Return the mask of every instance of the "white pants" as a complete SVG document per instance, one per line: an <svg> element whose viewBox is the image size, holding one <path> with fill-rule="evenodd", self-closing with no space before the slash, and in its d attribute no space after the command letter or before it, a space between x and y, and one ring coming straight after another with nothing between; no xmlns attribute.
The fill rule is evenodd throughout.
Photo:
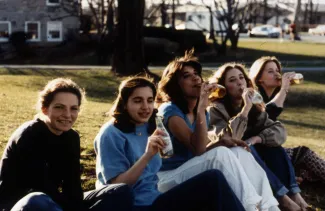
<svg viewBox="0 0 325 211"><path fill-rule="evenodd" d="M257 203L260 210L280 210L277 208L278 202L274 197L264 170L260 167L251 154L240 147L237 147L229 149L225 147L217 147L199 156L197 156L191 159L176 169L158 172L159 181L158 186L159 191L165 192L179 184L207 170L213 169L217 169L221 171L235 194L242 203L245 209L250 211L255 210Z"/></svg>

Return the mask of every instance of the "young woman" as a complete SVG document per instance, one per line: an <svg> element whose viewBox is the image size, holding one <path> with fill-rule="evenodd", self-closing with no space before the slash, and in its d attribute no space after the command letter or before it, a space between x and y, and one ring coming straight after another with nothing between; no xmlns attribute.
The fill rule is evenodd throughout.
<svg viewBox="0 0 325 211"><path fill-rule="evenodd" d="M120 183L122 182L128 184L133 190L135 198L133 210L167 210L171 211L190 210L244 210L241 204L229 187L222 173L216 170L207 171L168 191L162 194L158 191L157 186L158 179L157 173L161 166L161 159L157 152L164 148L165 144L162 138L163 133L160 129L155 130L155 120L156 112L154 108L154 101L156 94L156 90L154 84L146 78L138 77L123 80L119 88L119 93L112 110L113 119L104 125L95 139L95 150L97 154L96 170L97 174L97 179L96 186L101 187L109 184Z"/></svg>
<svg viewBox="0 0 325 211"><path fill-rule="evenodd" d="M207 125L209 121L206 111L208 104L208 97L212 91L216 88L216 84L212 84L202 83L201 70L203 68L191 52L186 53L184 57L176 59L169 64L164 71L159 86L159 93L157 99L158 103L164 102L159 106L159 114L164 117L164 123L171 137L174 148L174 156L168 159L164 159L162 171L158 174L159 180L158 186L161 191L165 191L176 185L181 183L207 169L218 169L222 171L232 189L244 206L246 210L255 210L256 206L261 210L278 210L276 198L274 198L265 173L252 156L252 155L241 147L234 147L230 149L223 146L233 146L237 145L241 146L248 147L243 141L233 139L228 136L217 137L218 141L211 142L207 136L208 134Z"/></svg>
<svg viewBox="0 0 325 211"><path fill-rule="evenodd" d="M78 116L81 104L85 94L79 86L69 79L58 78L49 82L39 94L38 104L40 111L37 119L25 123L14 132L8 142L0 163L0 209L5 211L8 210L40 211L83 210L108 210L114 207L118 210L130 210L132 203L132 195L130 189L125 185L119 185L112 187L103 187L102 189L94 191L88 193L84 200L81 186L80 173L80 139L77 132L71 129Z"/></svg>
<svg viewBox="0 0 325 211"><path fill-rule="evenodd" d="M280 122L275 122L270 119L264 109L263 103L254 105L252 99L254 95L254 87L247 75L243 65L234 63L227 63L219 68L210 80L214 80L226 88L226 94L223 98L217 99L212 99L212 105L209 110L211 119L210 124L216 127L216 134L227 134L240 139L244 140L251 145L252 154L266 172L271 185L280 204L284 209L293 210L300 210L300 207L294 202L298 202L301 197L299 193L300 189L296 183L294 177L290 179L289 175L290 169L288 165L288 159L286 159L286 154L281 145L286 139L286 132L283 126ZM286 194L290 194L293 201ZM302 205L301 207L305 209Z"/></svg>
<svg viewBox="0 0 325 211"><path fill-rule="evenodd" d="M266 104L266 110L272 120L276 120L283 110L284 102L291 86L291 81L295 74L294 72L290 72L282 74L282 69L279 60L275 57L262 57L255 61L250 70L249 75L252 81L258 88ZM325 161L314 152L307 147L303 146L292 148L285 148L294 166L295 171L299 177L300 177L304 180L311 181L321 181L325 182Z"/></svg>

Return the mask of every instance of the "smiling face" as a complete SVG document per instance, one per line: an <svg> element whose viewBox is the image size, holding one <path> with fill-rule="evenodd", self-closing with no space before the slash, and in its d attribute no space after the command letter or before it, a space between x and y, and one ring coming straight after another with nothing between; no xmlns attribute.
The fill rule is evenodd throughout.
<svg viewBox="0 0 325 211"><path fill-rule="evenodd" d="M193 67L189 66L185 66L182 71L178 79L179 86L180 86L185 97L196 98L200 96L200 90L202 82L202 80L199 74Z"/></svg>
<svg viewBox="0 0 325 211"><path fill-rule="evenodd" d="M246 88L247 88L247 83L243 73L238 69L237 68L233 68L229 70L228 70L225 76L225 85L228 95L233 99L241 99L242 97L243 89Z"/></svg>
<svg viewBox="0 0 325 211"><path fill-rule="evenodd" d="M127 101L126 108L125 108L135 125L140 125L146 123L152 115L154 107L154 99L153 90L149 87L138 87L140 88L136 88L130 96Z"/></svg>
<svg viewBox="0 0 325 211"><path fill-rule="evenodd" d="M56 93L52 101L48 107L42 108L42 111L45 116L46 117L44 121L50 130L52 132L57 135L61 135L62 133L71 129L78 116L79 110L79 103L78 99L76 95L68 92L58 92L60 93Z"/></svg>
<svg viewBox="0 0 325 211"><path fill-rule="evenodd" d="M271 61L270 61L268 62L267 62L262 72L260 79L259 78L258 83L265 89L276 88L280 86L281 86L281 81L280 77L281 77L280 71L278 67L275 62Z"/></svg>

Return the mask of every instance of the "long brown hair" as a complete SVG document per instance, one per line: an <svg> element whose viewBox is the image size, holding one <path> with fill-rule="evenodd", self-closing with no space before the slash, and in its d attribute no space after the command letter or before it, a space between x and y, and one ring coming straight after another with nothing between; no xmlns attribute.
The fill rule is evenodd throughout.
<svg viewBox="0 0 325 211"><path fill-rule="evenodd" d="M218 68L218 69L209 79L210 82L215 82L225 87L225 80L227 72L233 69L237 69L241 71L245 79L248 88L252 88L254 89L256 88L251 80L248 76L246 69L244 65L239 63L227 63ZM237 115L238 111L235 111L232 105L230 95L229 97L228 93L226 89L226 95L222 98L212 98L211 101L217 101L223 103L228 113L231 117ZM259 107L254 106L253 113L261 111Z"/></svg>
<svg viewBox="0 0 325 211"><path fill-rule="evenodd" d="M281 73L282 73L281 63L280 62L276 57L272 56L265 56L256 60L252 65L249 71L249 78L251 79L255 86L261 85L259 83L259 81L260 79L265 67L268 62L274 62Z"/></svg>
<svg viewBox="0 0 325 211"><path fill-rule="evenodd" d="M124 80L121 83L118 90L119 90L118 95L110 111L110 115L114 118L114 125L122 131L126 133L133 132L135 131L135 124L130 120L132 120L127 110L126 109L126 105L129 98L131 96L135 89L143 87L148 87L152 89L154 99L156 96L156 88L152 80L148 78L136 76L137 77L131 77ZM158 110L154 109L153 113L149 120L149 127L148 131L151 135L155 128L155 117Z"/></svg>
<svg viewBox="0 0 325 211"><path fill-rule="evenodd" d="M188 109L188 105L181 88L179 85L178 80L184 67L189 66L193 68L198 74L203 81L201 74L202 74L202 67L198 60L198 58L194 56L194 49L190 50L191 51L186 51L184 56L179 58L175 58L174 60L169 63L163 72L162 77L158 85L158 91L156 101L157 106L164 102L168 102L170 101L176 104L185 114L189 113Z"/></svg>

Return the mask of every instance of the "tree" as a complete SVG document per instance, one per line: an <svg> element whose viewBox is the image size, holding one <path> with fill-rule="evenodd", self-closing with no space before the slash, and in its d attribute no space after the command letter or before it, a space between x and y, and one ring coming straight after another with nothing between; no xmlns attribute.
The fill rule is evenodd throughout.
<svg viewBox="0 0 325 211"><path fill-rule="evenodd" d="M114 0L87 0L88 5L95 23L94 22L99 37L103 35L101 34L107 33L108 27L112 28L112 25L114 25L114 20L113 22L114 14Z"/></svg>
<svg viewBox="0 0 325 211"><path fill-rule="evenodd" d="M149 71L144 58L143 33L143 23L145 4L145 0L128 1L122 0L118 0L117 19L117 25L115 37L113 61L113 71L119 75L127 76L128 75L135 75L141 73L145 73L152 76L156 76Z"/></svg>
<svg viewBox="0 0 325 211"><path fill-rule="evenodd" d="M298 36L300 29L300 22L299 18L301 10L301 0L297 0L295 5L295 9L293 22L295 25L295 31L294 35L295 37L299 37L299 34Z"/></svg>
<svg viewBox="0 0 325 211"><path fill-rule="evenodd" d="M224 29L225 27L226 29L226 35L225 40L224 40L222 45L225 45L228 39L231 41L231 49L236 50L237 48L238 43L239 35L241 28L242 27L247 23L249 18L255 11L254 9L251 9L250 5L254 2L256 1L252 0L247 0L245 4L240 5L241 0L226 0L226 3L222 0L214 0L214 2L218 19L222 24ZM236 25L233 24L237 23L237 28Z"/></svg>

